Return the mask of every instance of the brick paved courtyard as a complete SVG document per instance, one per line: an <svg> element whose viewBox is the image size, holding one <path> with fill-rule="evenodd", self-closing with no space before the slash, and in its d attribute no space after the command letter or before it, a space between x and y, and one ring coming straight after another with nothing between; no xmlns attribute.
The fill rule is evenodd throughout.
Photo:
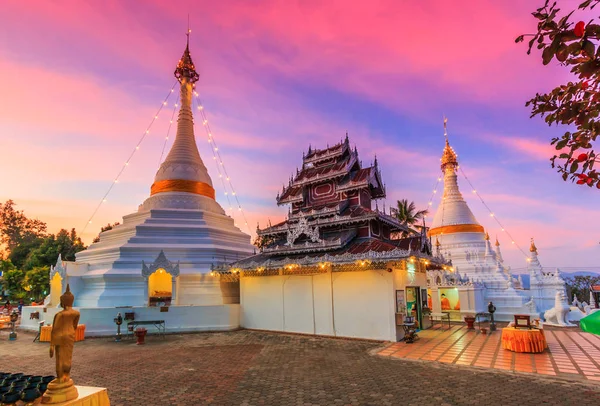
<svg viewBox="0 0 600 406"><path fill-rule="evenodd" d="M137 346L130 341L115 343L106 338L90 339L76 343L73 376L77 384L108 387L112 405L404 405L519 404L524 405L555 404L600 405L600 385L596 382L560 378L430 362L417 362L375 355L385 347L382 343L330 339L247 331L226 333L171 335L163 339L150 335L145 346ZM20 333L17 341L9 343L6 329L0 333L0 369L12 372L22 371L31 374L53 374L53 360L48 359L48 343L32 343L33 334Z"/></svg>
<svg viewBox="0 0 600 406"><path fill-rule="evenodd" d="M520 372L534 373L560 377L596 381L600 386L600 336L582 332L578 329L545 329L545 335L549 349L539 354L515 353L501 348L501 328L492 334L480 334L478 329L468 330L463 323L449 328L440 326L419 332L419 340L412 344L394 343L379 351L379 355L395 358L430 361L460 365L481 367Z"/></svg>

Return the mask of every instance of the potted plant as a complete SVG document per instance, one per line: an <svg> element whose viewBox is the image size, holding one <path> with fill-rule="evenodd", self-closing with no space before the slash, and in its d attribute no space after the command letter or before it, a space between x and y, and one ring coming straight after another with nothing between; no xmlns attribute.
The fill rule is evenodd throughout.
<svg viewBox="0 0 600 406"><path fill-rule="evenodd" d="M145 328L139 327L137 329L136 327L135 333L134 333L137 339L136 344L137 345L141 345L145 344L145 337L147 333L147 331Z"/></svg>
<svg viewBox="0 0 600 406"><path fill-rule="evenodd" d="M471 314L467 314L466 316L465 314L464 320L467 324L467 327L469 330L474 329L474 325L476 318Z"/></svg>

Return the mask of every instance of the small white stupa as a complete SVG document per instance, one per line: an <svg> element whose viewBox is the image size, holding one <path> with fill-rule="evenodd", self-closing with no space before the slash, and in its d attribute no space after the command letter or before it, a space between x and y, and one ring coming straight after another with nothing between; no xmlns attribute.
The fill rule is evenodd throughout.
<svg viewBox="0 0 600 406"><path fill-rule="evenodd" d="M169 153L157 172L148 198L140 205L137 212L124 216L122 224L100 234L99 241L77 254L75 262L58 262L57 269L66 269L66 274L52 283L52 290L64 290L68 281L75 298L75 307L79 308L82 322L87 324L87 330L102 334L114 328L112 319L117 313L116 307L131 307L137 318L158 318L148 314L149 309L170 306L169 314L161 314L159 319L166 319L168 330L187 330L235 328L239 325L239 282L223 282L211 276L211 265L239 260L253 253L254 248L250 243L250 236L240 231L215 199L215 192L211 179L201 158L195 140L192 107L192 95L198 76L190 55L189 43L174 73L180 84L180 107L175 141ZM52 291L50 297L51 306L57 306L54 298L62 294ZM236 306L224 310L229 303ZM101 314L97 309L109 309Z"/></svg>
<svg viewBox="0 0 600 406"><path fill-rule="evenodd" d="M493 248L488 234L476 219L459 190L457 175L459 165L457 155L449 143L446 130L446 119L444 125L446 139L441 161L441 169L444 175L444 189L442 201L436 212L429 232L429 236L436 238L436 248L447 259L451 260L454 270L460 274L462 278L441 278L434 270L429 277L429 284L432 291L434 311L448 310L459 311L464 315L487 311L487 306L490 301L496 306L496 320L512 320L514 314L527 314L537 318L546 310L553 307L557 290L565 291L564 282L557 273L544 274L537 258L537 249L532 241L531 256L528 263L531 280L531 290L523 290L522 278L515 278L511 275L510 267L505 266L497 237ZM445 300L454 294L460 301L459 305L444 309L436 306L440 301L435 297L444 293Z"/></svg>

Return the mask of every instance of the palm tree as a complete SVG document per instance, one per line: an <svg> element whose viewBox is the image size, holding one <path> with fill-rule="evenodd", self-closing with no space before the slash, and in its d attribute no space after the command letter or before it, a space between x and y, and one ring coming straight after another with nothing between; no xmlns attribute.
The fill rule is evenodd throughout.
<svg viewBox="0 0 600 406"><path fill-rule="evenodd" d="M415 228L421 228L416 224L427 215L429 211L426 209L417 211L415 203L411 201L410 204L407 199L402 199L397 201L397 207L392 209L392 215L402 224L408 227L410 232L416 233L420 232ZM407 232L403 232L401 236L406 237Z"/></svg>

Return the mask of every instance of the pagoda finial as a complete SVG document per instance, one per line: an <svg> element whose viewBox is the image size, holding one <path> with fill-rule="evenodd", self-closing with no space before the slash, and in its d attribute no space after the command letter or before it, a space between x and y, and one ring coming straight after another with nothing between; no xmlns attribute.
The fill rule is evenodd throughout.
<svg viewBox="0 0 600 406"><path fill-rule="evenodd" d="M189 37L191 30L189 27L189 14L188 17L188 27L186 35L186 48L181 59L179 61L175 70L174 75L181 83L186 78L188 82L193 84L199 80L199 74L195 71L195 66L192 61L189 49Z"/></svg>
<svg viewBox="0 0 600 406"><path fill-rule="evenodd" d="M349 139L348 132L346 129L345 141L343 141L347 144L349 144Z"/></svg>
<svg viewBox="0 0 600 406"><path fill-rule="evenodd" d="M490 238L488 233L486 230L485 236L485 240L488 241L490 240Z"/></svg>
<svg viewBox="0 0 600 406"><path fill-rule="evenodd" d="M531 239L530 252L534 253L534 251L537 255L537 248L534 242L534 238L532 237Z"/></svg>
<svg viewBox="0 0 600 406"><path fill-rule="evenodd" d="M448 119L444 116L444 128L445 146L443 152L441 160L441 167L443 171L447 164L448 165L458 166L457 156L453 149L449 143L447 131L447 123Z"/></svg>
<svg viewBox="0 0 600 406"><path fill-rule="evenodd" d="M447 125L448 120L447 117L446 118L444 114L443 118L444 126L444 134L446 141L447 142L448 142Z"/></svg>
<svg viewBox="0 0 600 406"><path fill-rule="evenodd" d="M378 163L377 156L375 153L374 162L374 167L376 168L378 167Z"/></svg>
<svg viewBox="0 0 600 406"><path fill-rule="evenodd" d="M435 243L436 248L438 248L438 250L441 245L437 236L436 237L436 245Z"/></svg>
<svg viewBox="0 0 600 406"><path fill-rule="evenodd" d="M496 237L495 246L498 247L500 246L500 244L498 240L497 235Z"/></svg>

